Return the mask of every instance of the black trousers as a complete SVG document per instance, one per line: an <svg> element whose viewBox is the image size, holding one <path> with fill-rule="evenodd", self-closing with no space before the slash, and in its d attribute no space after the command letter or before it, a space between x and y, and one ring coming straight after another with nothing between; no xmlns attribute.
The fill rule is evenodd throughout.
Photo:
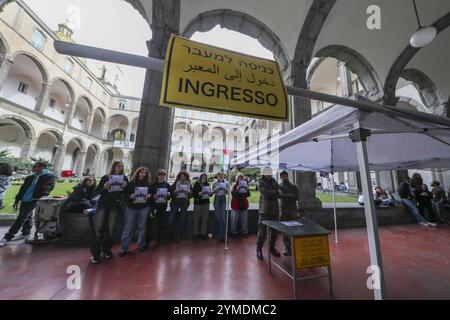
<svg viewBox="0 0 450 320"><path fill-rule="evenodd" d="M102 253L110 253L112 248L113 243L112 238L116 219L122 209L119 205L116 207L98 207L95 216L92 221L94 230L91 235L91 242L90 249L92 256L97 257Z"/></svg>
<svg viewBox="0 0 450 320"><path fill-rule="evenodd" d="M151 230L152 231L154 223L157 223L157 241L163 241L167 242L170 238L169 229L169 224L170 212L167 212L167 207L168 207L167 203L163 204L154 204L153 208L150 210L155 214L155 218L147 218L146 239L147 247L150 243L152 238Z"/></svg>
<svg viewBox="0 0 450 320"><path fill-rule="evenodd" d="M32 225L32 215L33 211L36 207L36 201L31 202L21 202L19 209L19 213L14 223L4 237L6 239L9 241L14 238L17 232L22 228L22 235L28 235L31 233Z"/></svg>

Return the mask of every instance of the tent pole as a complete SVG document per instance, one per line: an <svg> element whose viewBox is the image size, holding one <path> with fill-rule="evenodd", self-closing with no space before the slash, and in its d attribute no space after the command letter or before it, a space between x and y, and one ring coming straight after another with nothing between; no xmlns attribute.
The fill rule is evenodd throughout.
<svg viewBox="0 0 450 320"><path fill-rule="evenodd" d="M332 171L331 175L332 181L332 189L333 207L334 219L335 237L335 243L338 243L337 228L337 222L336 205L335 195L334 180L334 174Z"/></svg>
<svg viewBox="0 0 450 320"><path fill-rule="evenodd" d="M361 129L359 120L354 125L354 131L358 133L352 140L356 144L357 155L363 191L365 216L371 265L374 295L375 300L383 300L385 297L385 287L383 269L377 222L375 207L370 176L367 147L367 136Z"/></svg>
<svg viewBox="0 0 450 320"><path fill-rule="evenodd" d="M227 201L226 220L226 225L225 240L225 244L224 248L226 252L228 249L228 237L229 221L229 217L230 217L229 213L231 205L231 172L232 168L228 163L228 197Z"/></svg>

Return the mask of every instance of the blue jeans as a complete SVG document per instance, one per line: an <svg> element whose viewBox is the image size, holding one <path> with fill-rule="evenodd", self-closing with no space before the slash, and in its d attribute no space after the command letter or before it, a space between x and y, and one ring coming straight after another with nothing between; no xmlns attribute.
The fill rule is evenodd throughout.
<svg viewBox="0 0 450 320"><path fill-rule="evenodd" d="M225 238L226 230L226 222L227 216L226 207L227 205L226 196L216 196L214 200L214 205L216 221L216 228L215 226L216 231L215 235L217 239L222 240L226 239Z"/></svg>
<svg viewBox="0 0 450 320"><path fill-rule="evenodd" d="M404 198L401 199L402 202L408 210L411 213L418 223L425 223L427 222L423 216L421 215L420 214L420 213L415 201L414 203L414 201Z"/></svg>
<svg viewBox="0 0 450 320"><path fill-rule="evenodd" d="M137 223L138 239L137 243L139 248L144 248L146 245L146 237L145 237L147 218L148 218L149 206L142 209L134 209L127 207L125 213L125 225L121 240L121 251L128 251L130 244L132 240L133 232L134 225Z"/></svg>

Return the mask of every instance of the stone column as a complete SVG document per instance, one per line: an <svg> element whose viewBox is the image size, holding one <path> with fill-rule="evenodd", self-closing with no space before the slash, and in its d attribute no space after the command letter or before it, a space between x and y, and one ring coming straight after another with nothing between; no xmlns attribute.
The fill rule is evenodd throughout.
<svg viewBox="0 0 450 320"><path fill-rule="evenodd" d="M168 168L169 164L171 139L173 124L173 109L159 106L162 80L162 73L149 70L147 70L141 106L136 140L136 144L133 164L134 168L144 165L154 172L159 168ZM149 56L162 59L165 57L166 50L169 38L172 33L179 34L180 16L180 0L152 0L152 39L148 42Z"/></svg>
<svg viewBox="0 0 450 320"><path fill-rule="evenodd" d="M94 112L90 111L92 112L89 112L86 122L87 124L87 131L86 133L90 134L92 129L92 126L94 118Z"/></svg>
<svg viewBox="0 0 450 320"><path fill-rule="evenodd" d="M61 173L63 165L66 152L66 146L62 145L58 145L57 147L56 145L56 152L54 158L54 170L57 176L59 177Z"/></svg>
<svg viewBox="0 0 450 320"><path fill-rule="evenodd" d="M20 158L25 159L29 159L34 156L36 148L37 141L38 139L36 138L32 140L31 139L27 139L24 144L21 153Z"/></svg>
<svg viewBox="0 0 450 320"><path fill-rule="evenodd" d="M318 209L322 207L321 201L317 198L315 193L317 181L315 172L295 172L295 181L298 187L300 196L299 205L299 209ZM312 116L311 111L311 101L308 99L297 97L293 97L292 110L292 122L294 127L297 127L311 119ZM300 62L295 64L295 61L292 65L292 83L294 87L308 89L306 78L307 65Z"/></svg>
<svg viewBox="0 0 450 320"><path fill-rule="evenodd" d="M75 173L79 176L77 177L82 177L83 175L84 168L87 154L87 152L80 152L78 156L77 157L77 161L75 167Z"/></svg>
<svg viewBox="0 0 450 320"><path fill-rule="evenodd" d="M129 123L127 128L126 131L125 141L129 141L131 140L132 128L132 123Z"/></svg>
<svg viewBox="0 0 450 320"><path fill-rule="evenodd" d="M345 63L339 60L338 65L339 75L340 81L341 93L342 97L350 97L353 93L352 85L351 74L350 70L347 68Z"/></svg>
<svg viewBox="0 0 450 320"><path fill-rule="evenodd" d="M0 67L0 92L3 86L6 82L9 71L14 61L8 58L5 58L2 63Z"/></svg>
<svg viewBox="0 0 450 320"><path fill-rule="evenodd" d="M102 134L101 139L106 140L107 140L108 136L108 131L110 122L110 118L107 118L103 123Z"/></svg>
<svg viewBox="0 0 450 320"><path fill-rule="evenodd" d="M69 107L68 114L67 114L65 123L70 127L75 113L76 107L76 103L77 103L74 98L74 101L72 101L70 106Z"/></svg>
<svg viewBox="0 0 450 320"><path fill-rule="evenodd" d="M95 157L93 165L93 169L91 175L94 176L99 176L100 174L101 169L100 166L102 158L102 154L99 150L95 155Z"/></svg>
<svg viewBox="0 0 450 320"><path fill-rule="evenodd" d="M50 90L51 86L50 85L45 83L45 84L42 85L42 88L37 103L35 107L35 111L42 114L46 111L45 110L49 103L50 97Z"/></svg>

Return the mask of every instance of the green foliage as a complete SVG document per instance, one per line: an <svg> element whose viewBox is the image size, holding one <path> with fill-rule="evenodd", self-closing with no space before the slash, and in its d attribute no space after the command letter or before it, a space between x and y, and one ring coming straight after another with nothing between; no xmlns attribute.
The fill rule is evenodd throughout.
<svg viewBox="0 0 450 320"><path fill-rule="evenodd" d="M47 160L43 158L39 157L31 157L30 159L32 163L33 164L37 162L40 162L46 164L48 170L52 170L52 166L53 166L50 161Z"/></svg>

